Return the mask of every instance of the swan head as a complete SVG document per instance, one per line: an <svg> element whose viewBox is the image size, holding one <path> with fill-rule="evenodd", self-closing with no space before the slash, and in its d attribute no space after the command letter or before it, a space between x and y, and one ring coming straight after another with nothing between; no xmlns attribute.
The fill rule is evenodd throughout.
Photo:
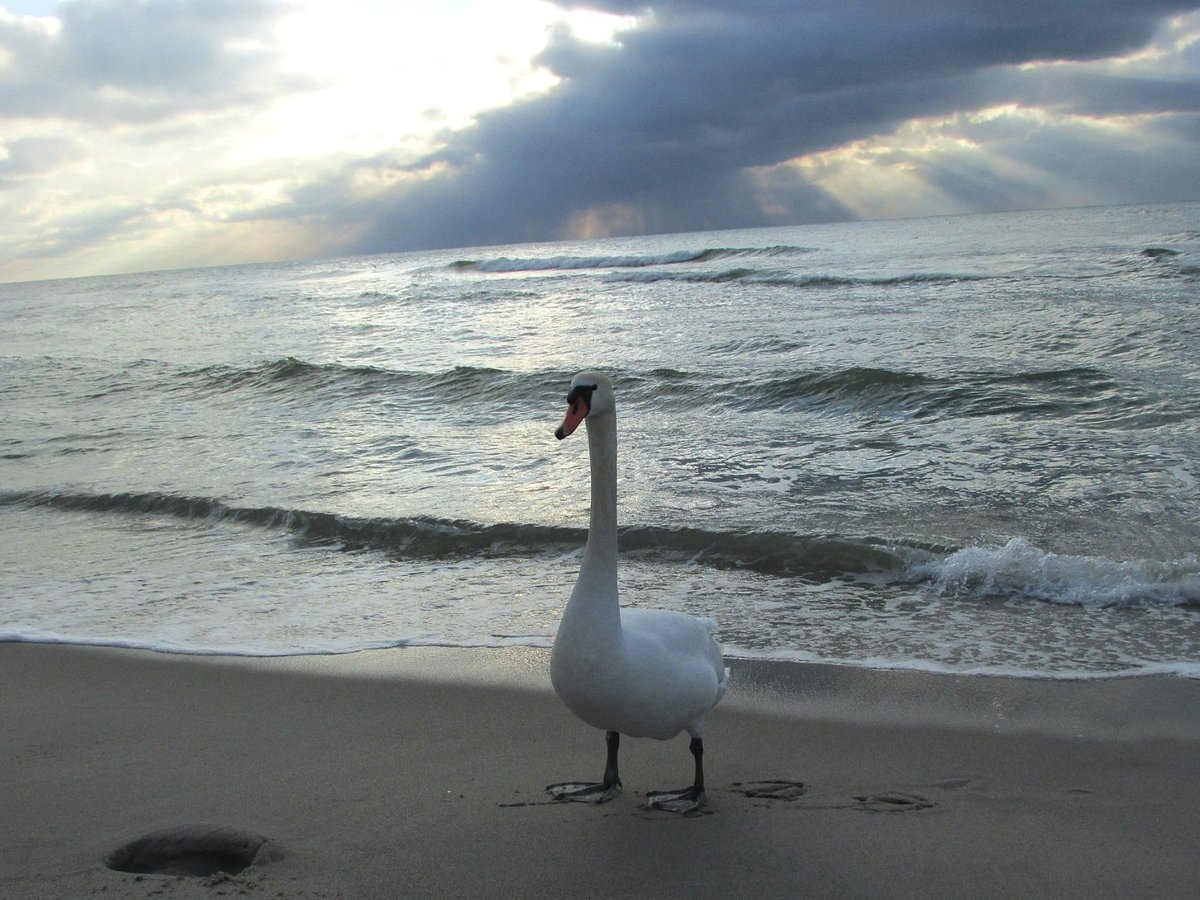
<svg viewBox="0 0 1200 900"><path fill-rule="evenodd" d="M615 401L611 381L602 373L586 371L577 374L573 377L567 397L568 409L563 421L554 434L560 440L573 433L581 422L588 417L595 418L615 411Z"/></svg>

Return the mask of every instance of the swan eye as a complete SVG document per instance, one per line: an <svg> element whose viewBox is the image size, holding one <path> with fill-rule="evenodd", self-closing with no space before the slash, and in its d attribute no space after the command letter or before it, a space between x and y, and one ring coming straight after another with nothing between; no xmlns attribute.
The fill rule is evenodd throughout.
<svg viewBox="0 0 1200 900"><path fill-rule="evenodd" d="M582 401L587 408L591 408L592 395L599 385L575 385L570 391L567 397L567 402L573 409L577 403Z"/></svg>

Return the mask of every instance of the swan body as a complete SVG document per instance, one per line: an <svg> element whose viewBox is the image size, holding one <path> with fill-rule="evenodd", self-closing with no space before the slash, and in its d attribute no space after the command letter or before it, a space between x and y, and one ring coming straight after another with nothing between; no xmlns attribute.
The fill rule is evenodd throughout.
<svg viewBox="0 0 1200 900"><path fill-rule="evenodd" d="M575 715L591 726L631 736L667 740L685 729L694 737L702 737L705 716L723 696L729 679L719 647L714 639L715 621L666 610L621 609L619 639L611 643L592 644L582 629L565 614L551 657L551 680L560 698Z"/></svg>
<svg viewBox="0 0 1200 900"><path fill-rule="evenodd" d="M591 472L591 506L588 536L578 578L563 614L552 649L550 671L552 684L565 705L583 721L609 734L609 763L604 784L612 791L618 786L616 748L620 734L666 740L685 730L692 736L691 750L696 762L696 779L691 789L670 793L669 799L688 794L678 809L668 803L660 807L688 813L703 805L702 740L705 717L725 693L730 676L714 634L716 622L673 611L620 608L617 585L616 441L615 403L611 381L599 372L581 372L572 379L567 416L556 434L562 440L584 422L588 435ZM601 802L599 785L560 785L549 788L556 797ZM591 789L579 798L554 788Z"/></svg>

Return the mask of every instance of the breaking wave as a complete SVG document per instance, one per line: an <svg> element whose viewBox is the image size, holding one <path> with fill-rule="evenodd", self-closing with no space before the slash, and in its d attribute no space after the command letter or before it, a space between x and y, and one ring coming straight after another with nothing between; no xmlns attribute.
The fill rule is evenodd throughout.
<svg viewBox="0 0 1200 900"><path fill-rule="evenodd" d="M745 267L714 271L675 271L655 270L611 273L605 276L605 281L650 283L664 281L674 281L688 283L724 283L729 282L804 289L825 289L843 287L895 287L940 285L983 280L992 276L932 273L914 273L896 276L874 277L859 277L818 274L799 275Z"/></svg>
<svg viewBox="0 0 1200 900"><path fill-rule="evenodd" d="M0 506L44 507L58 510L160 516L217 523L229 522L291 532L299 541L349 551L378 550L404 557L435 559L525 556L546 553L567 554L580 551L587 537L586 529L521 523L484 524L422 516L364 518L317 511L271 507L238 507L216 499L152 492L102 494L37 492L0 493ZM815 535L811 536L761 532L714 532L693 528L633 526L620 530L621 552L720 568L744 569L770 575L826 579L840 574L894 571L912 554L928 553L920 547L887 546L883 541Z"/></svg>
<svg viewBox="0 0 1200 900"><path fill-rule="evenodd" d="M915 579L927 580L940 594L976 598L1023 598L1088 607L1153 605L1200 606L1200 558L1193 554L1174 561L1144 560L1120 561L1095 556L1063 555L1043 551L1023 538L1014 538L1001 548L972 547L959 550L941 559L913 566L909 574Z"/></svg>
<svg viewBox="0 0 1200 900"><path fill-rule="evenodd" d="M565 270L638 268L708 262L734 258L766 258L811 252L805 248L789 246L774 246L762 248L709 248L698 250L681 250L658 254L535 257L521 258L500 257L480 260L458 260L449 265L454 269L490 273L508 273Z"/></svg>
<svg viewBox="0 0 1200 900"><path fill-rule="evenodd" d="M1061 555L1041 550L1022 537L1000 547L951 548L877 538L635 525L619 530L621 554L663 562L741 570L771 577L797 578L819 582L858 577L910 585L964 602L1021 599L1089 607L1132 606L1200 606L1200 558L1190 555L1178 560L1113 560L1100 557ZM0 505L122 515L151 515L217 524L232 523L288 532L301 544L345 551L380 551L400 558L443 559L488 558L578 554L587 538L586 529L523 523L486 524L425 516L368 518L280 507L240 507L216 499L155 492L100 493L0 492Z"/></svg>

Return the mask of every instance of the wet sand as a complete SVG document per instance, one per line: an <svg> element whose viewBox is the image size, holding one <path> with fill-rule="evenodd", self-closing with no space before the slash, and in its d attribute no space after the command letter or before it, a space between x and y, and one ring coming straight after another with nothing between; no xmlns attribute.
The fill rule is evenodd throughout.
<svg viewBox="0 0 1200 900"><path fill-rule="evenodd" d="M1062 682L866 671L813 665L733 661L734 687L710 719L705 757L713 815L687 818L640 808L644 791L683 786L691 778L686 736L664 743L632 739L622 742L623 796L601 807L547 802L546 783L599 777L605 756L602 735L574 719L550 692L543 650L395 650L336 657L242 660L46 645L0 644L1 897L13 898L262 896L314 898L475 897L1191 897L1200 878L1200 682L1173 678ZM113 871L105 855L147 832L203 822L268 838L284 855L234 875L161 875Z"/></svg>

